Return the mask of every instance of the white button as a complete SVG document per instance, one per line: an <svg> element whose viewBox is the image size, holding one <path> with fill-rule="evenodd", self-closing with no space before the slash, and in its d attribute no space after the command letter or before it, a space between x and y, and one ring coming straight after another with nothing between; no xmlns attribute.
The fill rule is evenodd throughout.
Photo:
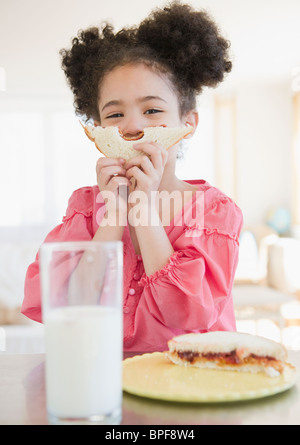
<svg viewBox="0 0 300 445"><path fill-rule="evenodd" d="M137 281L138 279L139 281L139 277L138 273L134 273L133 278L133 279Z"/></svg>
<svg viewBox="0 0 300 445"><path fill-rule="evenodd" d="M123 308L123 312L125 313L129 313L130 310L128 306L124 306Z"/></svg>
<svg viewBox="0 0 300 445"><path fill-rule="evenodd" d="M129 289L129 293L128 291L129 295L133 295L131 296L135 295L136 292L135 289L134 290L133 288Z"/></svg>

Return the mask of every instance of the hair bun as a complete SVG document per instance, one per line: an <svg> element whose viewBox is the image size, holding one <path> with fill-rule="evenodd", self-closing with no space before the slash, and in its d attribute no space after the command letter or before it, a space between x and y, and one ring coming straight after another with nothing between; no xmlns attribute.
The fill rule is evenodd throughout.
<svg viewBox="0 0 300 445"><path fill-rule="evenodd" d="M202 87L207 86L213 87L223 80L224 74L231 70L231 63L228 59L227 52L230 45L220 34L216 25L205 11L194 11L191 6L175 1L164 8L154 10L148 18L142 21L140 25L122 29L116 33L111 24L104 22L100 28L94 27L79 31L77 35L72 41L71 49L64 49L60 51L63 69L74 96L74 105L77 114L84 115L88 119L100 120L98 101L100 85L106 73L119 66L129 63L142 63L155 67L160 71L168 74L178 94L181 115L196 107L196 94L201 93Z"/></svg>
<svg viewBox="0 0 300 445"><path fill-rule="evenodd" d="M230 72L232 65L228 58L227 53L230 43L221 36L215 23L205 11L194 11L190 5L180 3L177 1L162 9L154 10L150 16L141 23L137 30L137 42L148 46L156 53L158 58L162 63L167 64L172 71L178 75L186 82L187 86L200 92L203 86L215 86L224 79L224 74Z"/></svg>

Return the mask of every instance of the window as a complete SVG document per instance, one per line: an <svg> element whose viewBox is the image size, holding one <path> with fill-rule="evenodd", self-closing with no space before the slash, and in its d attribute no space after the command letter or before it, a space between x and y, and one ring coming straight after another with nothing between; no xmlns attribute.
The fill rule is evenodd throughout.
<svg viewBox="0 0 300 445"><path fill-rule="evenodd" d="M1 211L0 216L0 239L14 241L28 239L35 241L41 241L51 228L60 223L65 213L69 198L73 190L82 186L95 184L95 164L99 154L85 135L74 113L72 104L69 100L41 98L20 98L10 97L6 95L0 103L0 194Z"/></svg>
<svg viewBox="0 0 300 445"><path fill-rule="evenodd" d="M38 224L42 223L44 215L44 186L43 171L44 161L43 138L43 118L41 114L37 112L2 112L0 115L0 143L1 147L0 178L1 226L17 226L23 224Z"/></svg>

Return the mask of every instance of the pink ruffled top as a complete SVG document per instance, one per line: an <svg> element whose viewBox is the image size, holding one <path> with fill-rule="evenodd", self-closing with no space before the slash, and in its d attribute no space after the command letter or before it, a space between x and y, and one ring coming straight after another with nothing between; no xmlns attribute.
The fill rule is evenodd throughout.
<svg viewBox="0 0 300 445"><path fill-rule="evenodd" d="M128 226L124 230L123 240L124 254L124 286L123 309L124 319L124 351L161 351L167 349L167 341L176 335L189 332L204 332L218 330L236 330L232 295L232 287L238 259L239 236L243 220L241 211L231 199L203 180L187 182L197 185L198 189L191 200L183 207L184 219L180 212L165 229L175 252L164 267L150 276L145 275L142 257L137 255L132 244ZM97 186L80 188L73 193L70 199L67 211L62 223L53 229L46 238L44 242L91 240L98 228L99 216L104 214L104 202L99 197L99 190ZM25 295L21 312L33 320L42 322L38 253L36 259L28 268L25 283ZM201 196L201 211L197 213L196 208L199 203L197 196Z"/></svg>

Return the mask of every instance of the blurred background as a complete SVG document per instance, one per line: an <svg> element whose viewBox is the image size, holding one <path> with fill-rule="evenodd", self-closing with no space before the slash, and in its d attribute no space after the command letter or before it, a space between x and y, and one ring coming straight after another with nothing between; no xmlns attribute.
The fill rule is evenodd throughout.
<svg viewBox="0 0 300 445"><path fill-rule="evenodd" d="M276 291L281 294L264 295L269 303L278 302L274 313L282 319L282 303L285 311L284 327L296 327L297 321L287 326L288 314L297 314L300 291L300 78L300 0L189 0L190 5L207 10L216 20L225 37L231 41L232 72L217 89L206 89L199 98L198 106L200 117L199 127L182 160L178 161L177 174L182 179L203 178L229 195L240 207L244 215L244 228L240 241L240 259L235 284L239 292L236 298L238 310L247 308L257 289L259 302L264 301L263 292ZM74 112L72 96L60 66L59 49L69 47L77 31L108 20L117 28L138 23L154 8L164 6L167 2L160 0L84 0L53 0L49 2L37 0L0 0L0 274L0 325L1 321L1 303L8 311L2 310L2 323L15 323L15 313L11 311L22 302L25 270L47 233L62 220L71 194L77 188L96 183L95 166L99 153L85 135ZM295 330L294 343L298 341L299 332Z"/></svg>

